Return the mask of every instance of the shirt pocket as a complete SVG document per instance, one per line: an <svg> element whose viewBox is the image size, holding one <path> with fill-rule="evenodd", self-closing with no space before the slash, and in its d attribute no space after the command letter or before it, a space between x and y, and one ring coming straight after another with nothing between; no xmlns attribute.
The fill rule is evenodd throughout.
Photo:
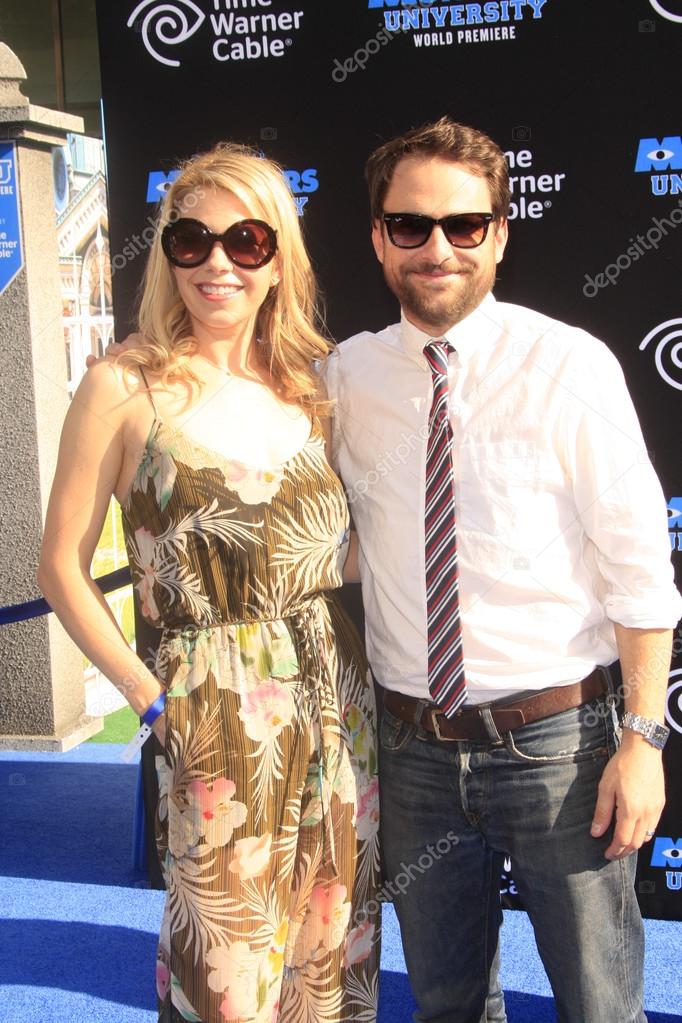
<svg viewBox="0 0 682 1023"><path fill-rule="evenodd" d="M558 532L563 518L560 505L567 500L566 482L559 461L553 452L540 448L533 440L523 441L510 440L497 442L464 444L460 449L456 473L459 511L458 524L464 533L484 535L487 542L511 552L526 552L535 550Z"/></svg>
<svg viewBox="0 0 682 1023"><path fill-rule="evenodd" d="M415 498L423 515L423 484L427 430L414 414L414 410L404 407L404 403L397 408L394 415L383 415L368 411L355 417L347 416L344 425L344 444L338 460L341 474L352 501L357 497L369 500L373 506L380 505L386 515L390 514L391 506L396 513L412 517L412 509Z"/></svg>

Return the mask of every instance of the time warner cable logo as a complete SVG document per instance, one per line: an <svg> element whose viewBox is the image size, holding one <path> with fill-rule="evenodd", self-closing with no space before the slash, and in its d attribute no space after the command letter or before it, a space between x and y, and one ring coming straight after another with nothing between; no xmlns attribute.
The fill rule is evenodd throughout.
<svg viewBox="0 0 682 1023"><path fill-rule="evenodd" d="M654 10L664 18L673 22L682 23L682 14L676 13L668 9L669 5L667 6L658 0L649 0L650 3Z"/></svg>
<svg viewBox="0 0 682 1023"><path fill-rule="evenodd" d="M293 46L293 34L301 29L305 11L299 10L270 11L246 14L247 0L211 0L212 11L208 16L209 25L213 33L212 56L216 62L236 62L283 56L287 47ZM130 15L126 24L140 34L146 50L158 62L170 68L180 67L180 61L174 58L169 49L190 39L207 20L205 12L191 0L140 0ZM273 0L258 0L258 7L271 7ZM255 7L255 1L251 0L250 7Z"/></svg>
<svg viewBox="0 0 682 1023"><path fill-rule="evenodd" d="M655 365L659 374L668 385L682 392L682 317L674 317L659 324L650 330L640 343L639 350L644 351L650 345L653 352Z"/></svg>

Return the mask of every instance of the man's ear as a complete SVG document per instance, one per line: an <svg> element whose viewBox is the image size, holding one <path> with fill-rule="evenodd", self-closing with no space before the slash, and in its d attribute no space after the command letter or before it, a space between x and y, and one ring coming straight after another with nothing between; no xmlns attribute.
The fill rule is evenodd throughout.
<svg viewBox="0 0 682 1023"><path fill-rule="evenodd" d="M500 263L503 257L508 238L508 222L505 217L497 223L494 236L494 245L495 249L496 263Z"/></svg>
<svg viewBox="0 0 682 1023"><path fill-rule="evenodd" d="M385 240L382 220L374 219L372 223L372 228L371 237L376 256L380 263L384 263L384 258Z"/></svg>

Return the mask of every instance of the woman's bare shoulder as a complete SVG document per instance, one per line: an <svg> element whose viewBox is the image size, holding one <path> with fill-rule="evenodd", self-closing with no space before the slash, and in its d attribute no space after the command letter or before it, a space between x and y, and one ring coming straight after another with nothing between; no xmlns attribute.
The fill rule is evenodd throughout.
<svg viewBox="0 0 682 1023"><path fill-rule="evenodd" d="M80 406L94 414L123 423L131 413L142 392L146 389L139 370L121 365L116 357L104 356L87 369L74 395L73 403Z"/></svg>
<svg viewBox="0 0 682 1023"><path fill-rule="evenodd" d="M91 393L99 395L104 399L109 398L116 400L137 394L143 386L141 373L137 368L122 364L116 356L105 355L89 366L82 379L77 392Z"/></svg>

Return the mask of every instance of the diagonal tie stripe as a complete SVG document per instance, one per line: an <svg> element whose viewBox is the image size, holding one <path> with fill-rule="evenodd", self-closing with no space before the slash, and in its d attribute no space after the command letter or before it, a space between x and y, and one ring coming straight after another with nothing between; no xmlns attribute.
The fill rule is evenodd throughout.
<svg viewBox="0 0 682 1023"><path fill-rule="evenodd" d="M429 432L427 444L425 516L426 557L425 564L427 601L428 678L431 695L448 717L454 714L466 698L458 590L458 573L452 455L452 430L448 415L448 356L452 349L446 340L434 340L425 346L424 353L432 373L433 397L429 415Z"/></svg>

